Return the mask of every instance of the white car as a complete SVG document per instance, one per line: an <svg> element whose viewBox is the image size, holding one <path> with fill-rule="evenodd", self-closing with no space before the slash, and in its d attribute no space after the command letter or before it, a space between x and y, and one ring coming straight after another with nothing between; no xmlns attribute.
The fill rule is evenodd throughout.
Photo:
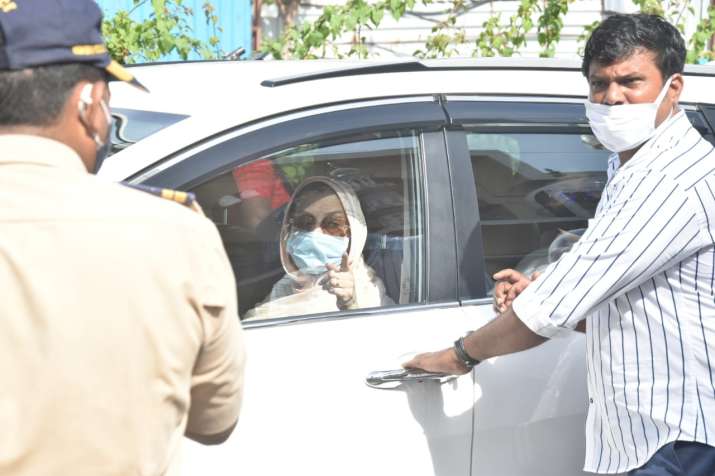
<svg viewBox="0 0 715 476"><path fill-rule="evenodd" d="M493 272L509 267L531 272L553 262L592 215L604 185L607 154L592 136L583 109L588 87L575 62L507 59L375 62L218 62L142 66L132 70L152 92L146 95L120 84L112 84L113 113L121 118L116 140L119 152L106 161L100 175L106 179L192 191L219 229L235 271L241 316L261 303L284 272L279 257L278 233L289 195L305 178L323 174L350 182L359 193L369 232L362 256L380 278L393 305L314 314L309 305L298 305L278 317L245 320L248 360L244 406L235 434L220 447L204 447L187 440L183 457L186 475L388 475L581 476L585 447L584 427L587 404L585 338L577 332L528 351L483 362L461 378L412 375L397 371L412 353L447 348L459 337L495 318L490 296ZM692 122L712 143L715 120L715 66L689 67L682 100Z"/></svg>

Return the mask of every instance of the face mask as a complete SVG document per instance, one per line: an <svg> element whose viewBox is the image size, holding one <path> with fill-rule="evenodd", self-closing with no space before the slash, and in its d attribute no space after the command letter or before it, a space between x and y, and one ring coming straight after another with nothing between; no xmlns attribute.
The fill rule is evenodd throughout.
<svg viewBox="0 0 715 476"><path fill-rule="evenodd" d="M102 99L100 106L104 113L107 124L107 132L104 140L99 136L97 132L93 132L93 139L96 145L96 158L93 173L97 174L101 166L108 155L111 145L110 141L114 120L110 113L108 105ZM93 86L90 84L86 84L80 95L80 115L84 117L85 112L87 105L92 104L91 93Z"/></svg>
<svg viewBox="0 0 715 476"><path fill-rule="evenodd" d="M585 103L586 113L591 127L595 135L602 145L612 152L621 152L633 149L649 140L654 135L656 128L655 123L658 110L672 81L672 77L667 80L654 103L627 104L611 106L589 102Z"/></svg>
<svg viewBox="0 0 715 476"><path fill-rule="evenodd" d="M107 120L107 133L105 139L99 143L95 133L95 143L97 143L97 150L94 170L94 174L97 174L105 159L108 157L111 145L111 132L114 126L114 119L111 115L108 107L104 101L101 101L100 105L105 113L105 116Z"/></svg>
<svg viewBox="0 0 715 476"><path fill-rule="evenodd" d="M345 237L338 237L325 234L319 230L315 230L310 232L299 231L291 234L287 241L286 250L290 255L294 262L303 273L315 275L326 272L326 264L331 264L340 265L343 255L347 250L349 242L349 238Z"/></svg>

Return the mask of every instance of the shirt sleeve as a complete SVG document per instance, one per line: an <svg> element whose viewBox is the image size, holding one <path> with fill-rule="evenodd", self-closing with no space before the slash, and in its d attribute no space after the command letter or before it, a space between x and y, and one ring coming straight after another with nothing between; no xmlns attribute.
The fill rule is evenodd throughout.
<svg viewBox="0 0 715 476"><path fill-rule="evenodd" d="M235 282L234 276L217 232L212 225L208 243L204 243L204 269L206 277L198 291L197 306L203 329L203 342L194 367L191 385L191 402L186 432L204 435L211 435L220 433L231 427L238 420L243 392L243 379L245 356L243 334L238 315Z"/></svg>
<svg viewBox="0 0 715 476"><path fill-rule="evenodd" d="M533 332L548 338L566 330L570 330L600 305L625 293L667 268L691 255L705 244L705 219L690 194L671 178L655 171L643 170L619 175L604 192L608 197L595 217L590 220L586 232L573 248L553 264L513 302L513 309L517 315Z"/></svg>

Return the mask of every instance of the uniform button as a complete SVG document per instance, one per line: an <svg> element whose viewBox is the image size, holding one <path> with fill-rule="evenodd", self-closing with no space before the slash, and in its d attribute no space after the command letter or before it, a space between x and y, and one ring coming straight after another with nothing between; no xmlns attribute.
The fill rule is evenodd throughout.
<svg viewBox="0 0 715 476"><path fill-rule="evenodd" d="M593 404L593 398L589 398L589 403L592 404Z"/></svg>

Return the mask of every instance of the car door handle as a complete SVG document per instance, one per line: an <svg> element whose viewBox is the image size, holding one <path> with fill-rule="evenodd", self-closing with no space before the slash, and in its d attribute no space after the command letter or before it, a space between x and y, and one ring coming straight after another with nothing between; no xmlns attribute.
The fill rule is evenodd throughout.
<svg viewBox="0 0 715 476"><path fill-rule="evenodd" d="M414 382L437 381L441 384L455 379L458 376L441 373L427 372L410 369L395 369L397 370L374 371L368 374L365 380L367 385L374 388L395 388L395 384ZM387 384L392 384L394 385L388 387Z"/></svg>

